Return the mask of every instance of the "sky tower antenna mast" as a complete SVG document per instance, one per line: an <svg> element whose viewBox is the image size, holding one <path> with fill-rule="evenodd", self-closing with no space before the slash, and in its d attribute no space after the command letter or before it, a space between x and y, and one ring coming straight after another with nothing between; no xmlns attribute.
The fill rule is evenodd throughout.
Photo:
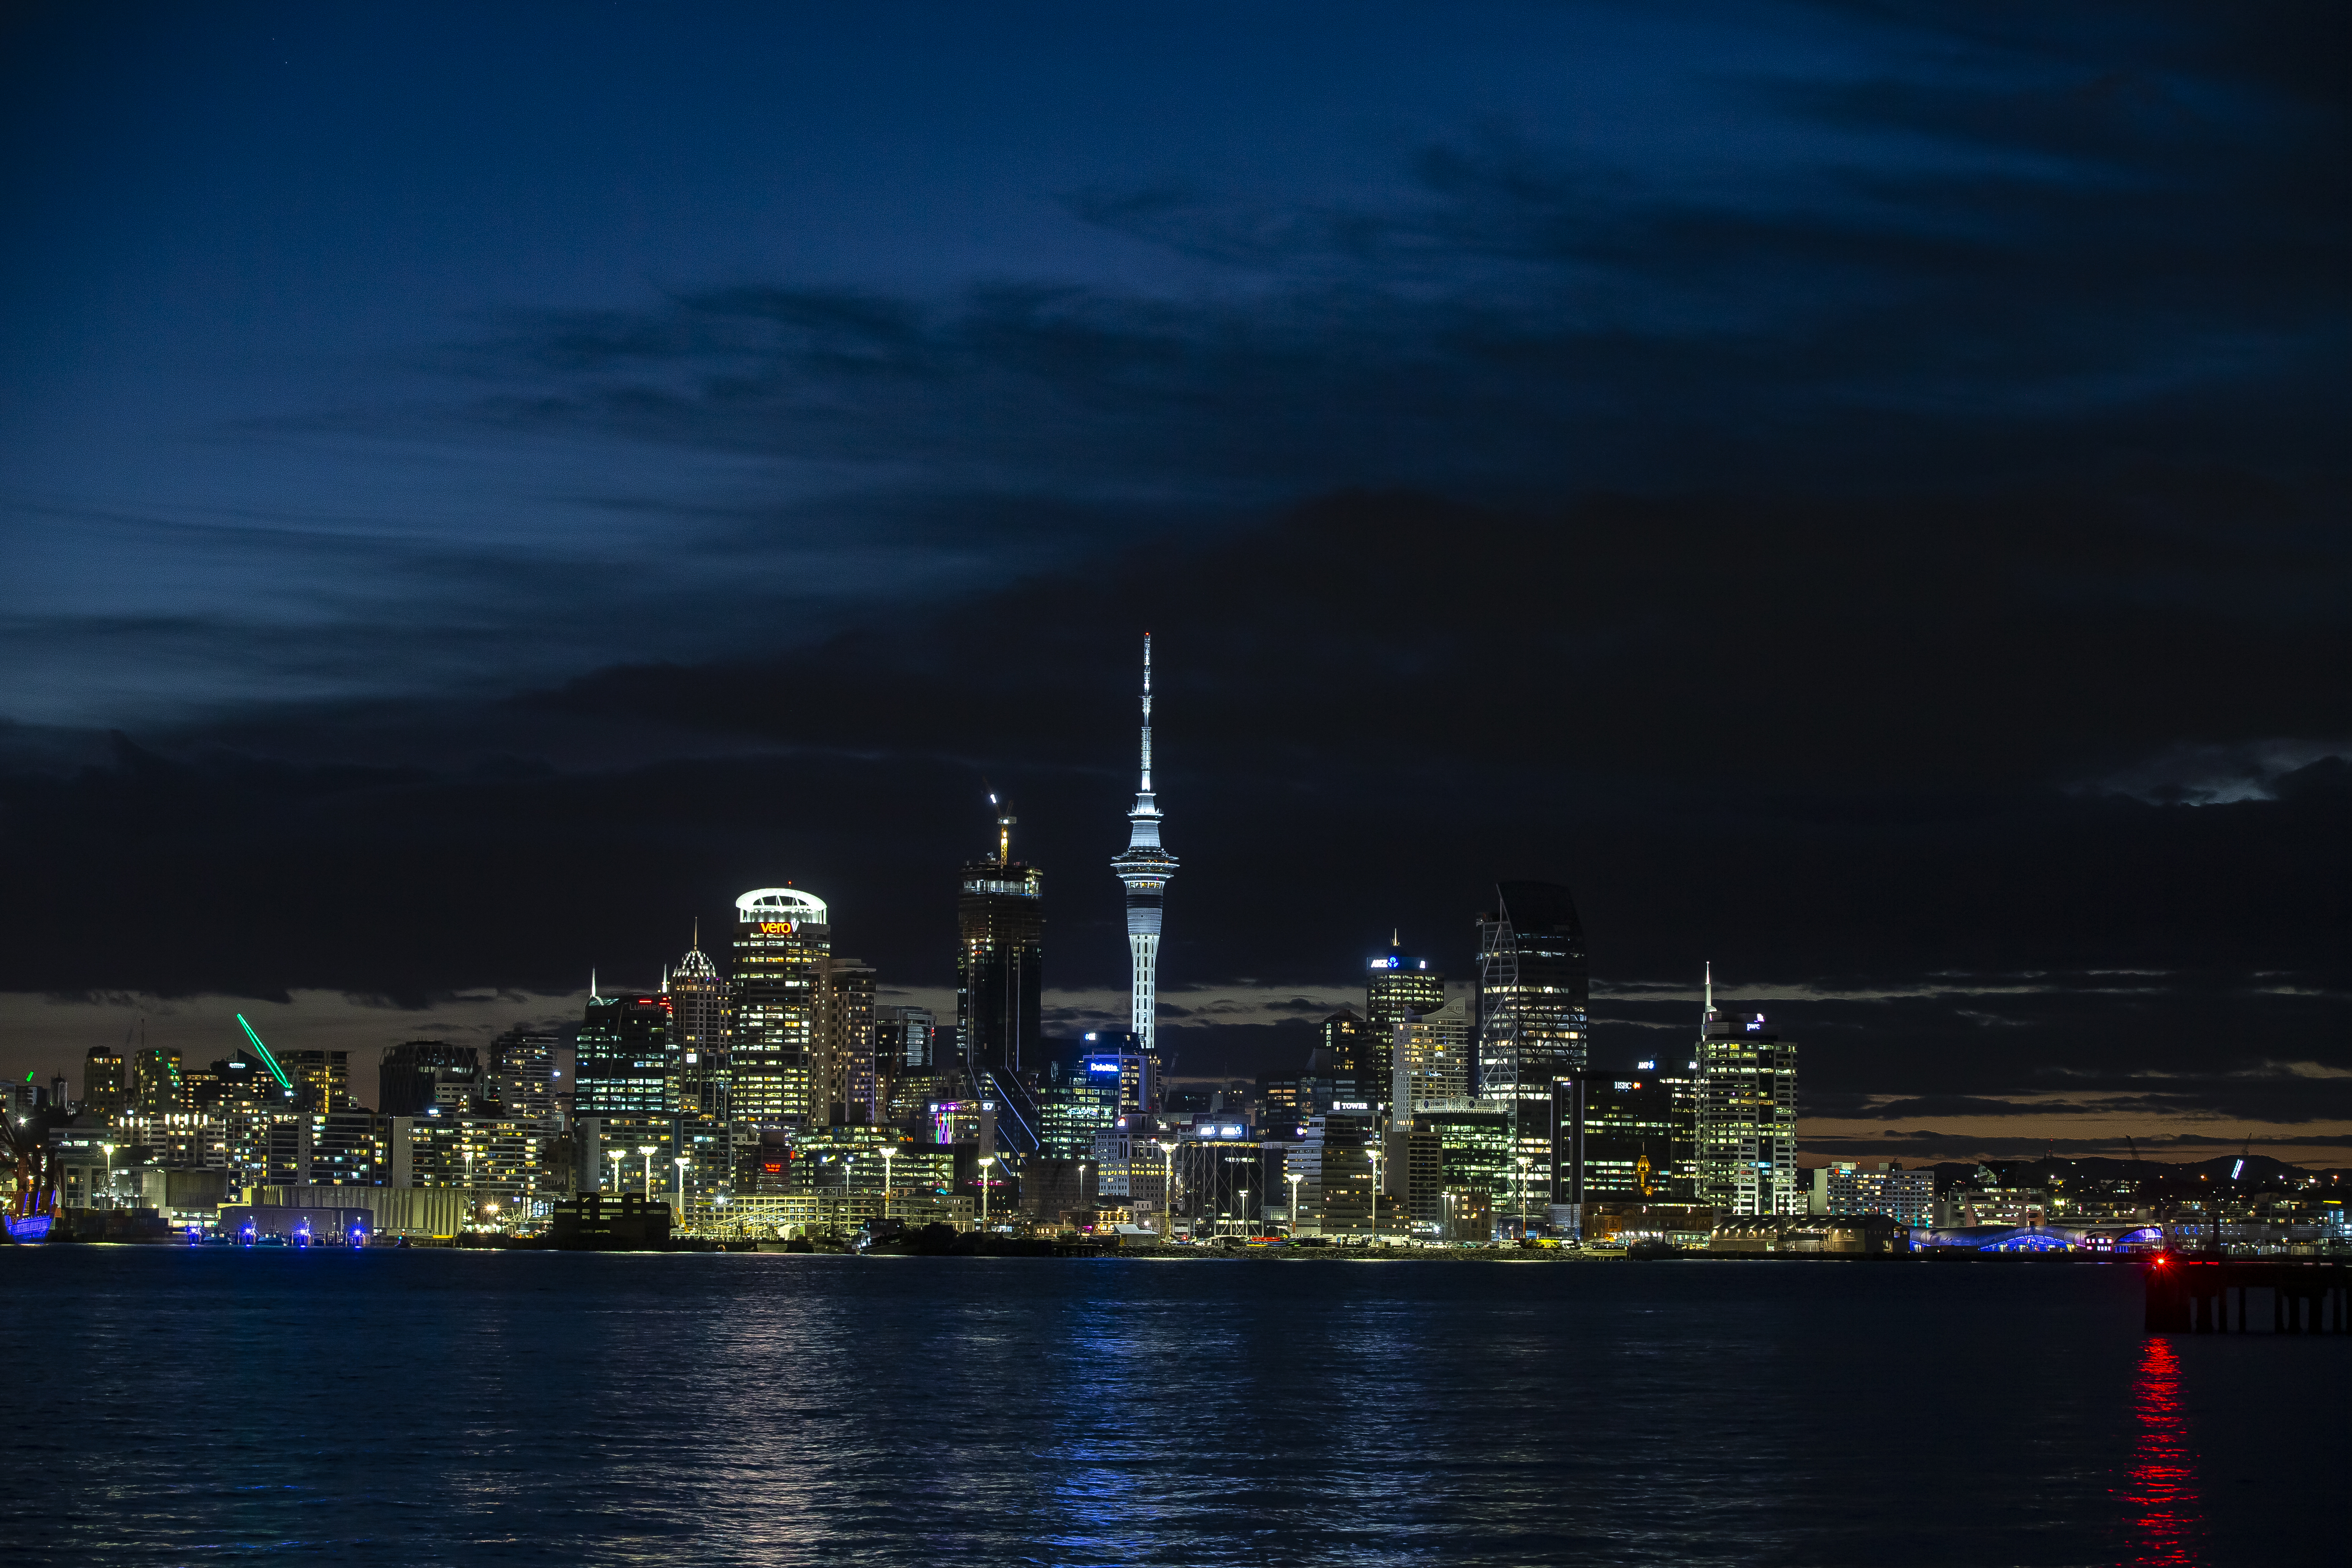
<svg viewBox="0 0 2352 1568"><path fill-rule="evenodd" d="M1156 968L1162 931L1162 910L1165 885L1179 863L1161 843L1161 817L1152 783L1152 711L1150 637L1145 635L1141 708L1139 789L1129 815L1130 845L1111 861L1111 868L1127 889L1127 926L1132 963L1131 1025L1141 1054L1150 1058L1156 1051Z"/></svg>

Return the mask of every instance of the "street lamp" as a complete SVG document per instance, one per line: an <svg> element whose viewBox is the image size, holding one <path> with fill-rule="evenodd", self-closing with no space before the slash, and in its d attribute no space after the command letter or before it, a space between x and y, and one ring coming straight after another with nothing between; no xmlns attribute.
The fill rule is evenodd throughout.
<svg viewBox="0 0 2352 1568"><path fill-rule="evenodd" d="M891 1163L895 1156L895 1148L886 1144L880 1152L885 1166L884 1218L889 1217L892 1191Z"/></svg>
<svg viewBox="0 0 2352 1568"><path fill-rule="evenodd" d="M105 1190L108 1208L113 1207L113 1191L111 1184L110 1163L110 1156L116 1145L110 1143L100 1143L100 1147L104 1154Z"/></svg>
<svg viewBox="0 0 2352 1568"><path fill-rule="evenodd" d="M1248 1205L1249 1189L1239 1189L1239 1214L1241 1227L1241 1234L1245 1237L1250 1234Z"/></svg>
<svg viewBox="0 0 2352 1568"><path fill-rule="evenodd" d="M1290 1173L1286 1176L1291 1189L1289 1214L1289 1231L1294 1237L1297 1235L1299 1225L1298 1205L1299 1201L1299 1187L1303 1180L1303 1173Z"/></svg>
<svg viewBox="0 0 2352 1568"><path fill-rule="evenodd" d="M625 1184L625 1162L628 1156L626 1149L614 1151L610 1156L615 1166L615 1173L613 1182L613 1190L616 1197L623 1195Z"/></svg>
<svg viewBox="0 0 2352 1568"><path fill-rule="evenodd" d="M980 1228L982 1234L986 1233L988 1226L988 1192L989 1168L994 1163L994 1156L980 1156L978 1163L980 1169Z"/></svg>
<svg viewBox="0 0 2352 1568"><path fill-rule="evenodd" d="M1381 1193L1381 1163L1384 1153L1376 1142L1370 1152L1372 1167L1372 1179L1370 1239L1371 1245L1378 1245L1379 1239L1378 1226L1378 1205Z"/></svg>
<svg viewBox="0 0 2352 1568"><path fill-rule="evenodd" d="M1517 1157L1520 1218L1519 1240L1523 1243L1528 1239L1528 1192L1527 1188L1528 1168L1531 1162L1528 1156L1522 1155Z"/></svg>
<svg viewBox="0 0 2352 1568"><path fill-rule="evenodd" d="M650 1203L653 1165L652 1156L657 1152L657 1145L643 1145L638 1147L637 1152L645 1159L645 1174L644 1195L646 1202Z"/></svg>
<svg viewBox="0 0 2352 1568"><path fill-rule="evenodd" d="M681 1222L685 1222L687 1210L686 1200L686 1172L692 1160L686 1156L674 1157L673 1163L677 1170L677 1206Z"/></svg>

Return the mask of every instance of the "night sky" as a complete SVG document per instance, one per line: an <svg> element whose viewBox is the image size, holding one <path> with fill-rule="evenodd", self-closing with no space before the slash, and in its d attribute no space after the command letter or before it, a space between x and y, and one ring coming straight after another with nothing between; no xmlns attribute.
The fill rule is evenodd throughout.
<svg viewBox="0 0 2352 1568"><path fill-rule="evenodd" d="M1013 799L1017 850L1046 870L1049 1005L1069 1029L1123 1013L1126 956L1109 857L1125 845L1141 636L1156 638L1160 798L1178 857L1160 980L1179 1076L1290 1066L1391 931L1462 978L1493 881L1541 877L1574 889L1593 953L1598 1066L1684 1050L1708 959L1727 1005L1768 1013L1803 1045L1804 1144L1811 1155L2262 1151L2336 1165L2352 1142L2352 647L2347 523L2350 158L2344 12L2317 5L1376 5L31 6L0 22L0 1069L45 1074L138 1026L197 1061L229 1053L240 1008L274 1041L354 1048L577 1017L589 976L646 985L747 888L792 881L833 903L836 948L878 964L891 998L951 1005L955 866L990 843L989 788Z"/></svg>

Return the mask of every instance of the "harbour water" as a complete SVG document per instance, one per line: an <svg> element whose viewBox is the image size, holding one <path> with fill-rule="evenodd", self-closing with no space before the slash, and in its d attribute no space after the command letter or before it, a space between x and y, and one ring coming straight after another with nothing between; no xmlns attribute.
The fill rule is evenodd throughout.
<svg viewBox="0 0 2352 1568"><path fill-rule="evenodd" d="M2352 1338L2142 1337L2138 1279L2128 1266L1056 1260L388 1251L255 1252L87 1246L0 1249L9 1293L10 1563L1022 1563L2287 1564L2341 1561L2338 1483L2352 1427Z"/></svg>

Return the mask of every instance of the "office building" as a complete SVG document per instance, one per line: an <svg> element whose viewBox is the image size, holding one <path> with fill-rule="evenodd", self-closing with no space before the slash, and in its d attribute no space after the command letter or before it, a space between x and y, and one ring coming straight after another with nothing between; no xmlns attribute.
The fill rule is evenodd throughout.
<svg viewBox="0 0 2352 1568"><path fill-rule="evenodd" d="M1392 1078L1395 1030L1408 1020L1434 1014L1446 1004L1444 975L1426 960L1403 953L1398 933L1393 932L1390 952L1370 960L1368 968L1366 1021L1369 1047L1361 1065L1367 1080L1384 1097Z"/></svg>
<svg viewBox="0 0 2352 1568"><path fill-rule="evenodd" d="M1568 889L1543 881L1513 881L1497 884L1495 907L1477 918L1478 948L1476 1092L1480 1098L1512 1112L1517 1158L1525 1159L1547 1182L1539 1204L1559 1201L1549 1189L1554 1162L1553 1080L1585 1068L1589 1051L1589 966L1580 921Z"/></svg>
<svg viewBox="0 0 2352 1568"><path fill-rule="evenodd" d="M1761 1013L1749 1018L1719 1015L1713 1005L1710 963L1697 1056L1699 1092L1696 1121L1697 1200L1737 1216L1771 1216L1803 1213L1810 1195L1800 1187L1796 1154L1797 1046L1780 1039Z"/></svg>
<svg viewBox="0 0 2352 1568"><path fill-rule="evenodd" d="M1297 1235L1360 1237L1370 1234L1372 1226L1374 1170L1371 1156L1375 1136L1374 1118L1365 1113L1333 1112L1311 1117L1299 1142L1287 1149L1284 1180L1297 1192L1291 1223Z"/></svg>
<svg viewBox="0 0 2352 1568"><path fill-rule="evenodd" d="M1696 1132L1674 1085L1637 1068L1625 1073L1583 1072L1555 1081L1555 1123L1559 1129L1552 1188L1555 1202L1579 1208L1598 1202L1688 1204L1691 1190L1677 1173Z"/></svg>
<svg viewBox="0 0 2352 1568"><path fill-rule="evenodd" d="M614 996L591 995L575 1047L574 1110L578 1116L656 1116L669 1114L668 1096L674 1075L671 1055L671 1012L667 997L649 993L628 993Z"/></svg>
<svg viewBox="0 0 2352 1568"><path fill-rule="evenodd" d="M671 1058L678 1076L671 1104L678 1114L725 1120L729 1115L727 1016L728 989L713 960L699 948L698 920L689 949L666 976L665 990L671 1007Z"/></svg>
<svg viewBox="0 0 2352 1568"><path fill-rule="evenodd" d="M961 1064L976 1080L987 1074L1034 1072L1043 1067L1042 998L1042 944L1045 921L1041 870L1012 858L1010 836L1016 820L1009 807L991 797L997 809L995 854L965 863L960 872L957 1037Z"/></svg>
<svg viewBox="0 0 2352 1568"><path fill-rule="evenodd" d="M1342 1008L1323 1019L1318 1026L1318 1054L1312 1061L1312 1065L1329 1073L1347 1076L1352 1079L1371 1081L1378 1072L1381 1053L1376 1048L1371 1025L1351 1008Z"/></svg>
<svg viewBox="0 0 2352 1568"><path fill-rule="evenodd" d="M478 1053L475 1047L422 1040L404 1042L386 1048L381 1059L376 1111L386 1116L415 1117L435 1108L448 1115L465 1111L485 1094Z"/></svg>
<svg viewBox="0 0 2352 1568"><path fill-rule="evenodd" d="M1150 639L1147 634L1144 645L1140 786L1129 815L1131 844L1111 862L1115 873L1125 886L1127 926L1131 961L1131 1028L1140 1055L1157 1064L1156 1025L1157 962L1162 935L1164 891L1179 862L1162 847L1160 813L1152 784L1152 712Z"/></svg>
<svg viewBox="0 0 2352 1568"><path fill-rule="evenodd" d="M818 1108L824 1001L823 972L832 950L829 913L824 900L789 887L752 889L737 900L737 930L730 985L733 1023L730 1045L732 1121L760 1127L798 1126L822 1121L829 1108Z"/></svg>
<svg viewBox="0 0 2352 1568"><path fill-rule="evenodd" d="M1553 1079L1585 1068L1589 1044L1589 967L1580 921L1568 889L1546 882L1513 881L1497 884L1495 909L1478 916L1477 1090L1482 1098L1506 1101L1518 1097L1549 1101Z"/></svg>

